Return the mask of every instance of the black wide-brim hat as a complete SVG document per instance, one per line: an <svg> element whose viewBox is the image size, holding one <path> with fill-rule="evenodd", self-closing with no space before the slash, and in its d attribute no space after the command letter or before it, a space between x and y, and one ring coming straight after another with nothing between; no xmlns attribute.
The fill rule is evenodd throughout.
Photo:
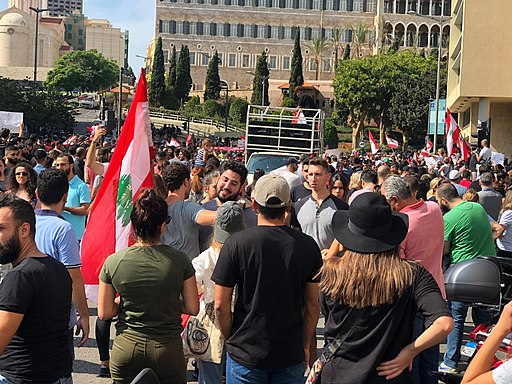
<svg viewBox="0 0 512 384"><path fill-rule="evenodd" d="M346 248L353 251L361 253L378 253L387 251L392 249L399 245L406 237L408 230L408 219L407 215L392 211L391 208L383 196L377 193L368 192L359 195L352 202L348 210L342 210L335 212L332 221L332 228L335 238Z"/></svg>

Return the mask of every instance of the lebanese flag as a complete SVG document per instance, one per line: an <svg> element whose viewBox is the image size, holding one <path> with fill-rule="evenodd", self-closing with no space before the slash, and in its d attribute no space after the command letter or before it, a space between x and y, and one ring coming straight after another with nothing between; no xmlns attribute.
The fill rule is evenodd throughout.
<svg viewBox="0 0 512 384"><path fill-rule="evenodd" d="M89 129L90 134L90 138L91 140L93 139L96 132L96 129L100 127L100 124L97 124L91 127L87 127L88 131Z"/></svg>
<svg viewBox="0 0 512 384"><path fill-rule="evenodd" d="M376 154L377 153L379 149L378 145L371 132L372 131L368 131L369 138L370 142L371 150L372 154Z"/></svg>
<svg viewBox="0 0 512 384"><path fill-rule="evenodd" d="M429 140L428 140L425 148L428 152L433 148L433 143Z"/></svg>
<svg viewBox="0 0 512 384"><path fill-rule="evenodd" d="M454 143L458 142L460 134L460 129L457 124L455 120L447 108L445 120L446 126L446 136L447 154L449 158L454 152Z"/></svg>
<svg viewBox="0 0 512 384"><path fill-rule="evenodd" d="M78 137L77 135L73 135L69 137L69 138L65 140L63 144L64 146L68 146L75 143L75 142Z"/></svg>
<svg viewBox="0 0 512 384"><path fill-rule="evenodd" d="M394 148L395 149L399 147L399 145L398 141L391 138L385 133L385 136L387 144L390 148Z"/></svg>
<svg viewBox="0 0 512 384"><path fill-rule="evenodd" d="M180 147L180 143L175 138L171 138L171 140L170 141L166 141L166 146L169 147L176 147L176 148Z"/></svg>
<svg viewBox="0 0 512 384"><path fill-rule="evenodd" d="M459 133L459 137L458 144L460 150L461 156L461 157L464 161L468 161L471 155L471 149L470 147L464 138Z"/></svg>
<svg viewBox="0 0 512 384"><path fill-rule="evenodd" d="M186 139L186 146L188 146L192 144L193 138L192 140L192 135L189 133L188 132Z"/></svg>
<svg viewBox="0 0 512 384"><path fill-rule="evenodd" d="M153 143L151 133L148 102L147 83L144 70L142 70L139 80L136 93L120 135L117 145L90 213L85 233L81 244L82 272L85 285L90 285L87 289L89 299L95 301L95 296L99 282L98 277L104 262L109 255L126 248L133 243L131 232L130 216L134 202L141 189L153 187L151 164Z"/></svg>

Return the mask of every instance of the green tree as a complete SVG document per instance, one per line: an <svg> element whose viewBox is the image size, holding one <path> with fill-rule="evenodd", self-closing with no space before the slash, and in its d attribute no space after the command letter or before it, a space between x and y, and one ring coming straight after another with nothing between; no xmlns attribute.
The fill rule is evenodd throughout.
<svg viewBox="0 0 512 384"><path fill-rule="evenodd" d="M54 134L66 134L71 130L74 123L74 118L73 107L69 105L67 99L62 93L43 90L26 89L22 87L16 82L12 80L0 77L0 110L7 111L24 113L24 122L30 133L40 133L42 129ZM61 132L56 131L56 126Z"/></svg>
<svg viewBox="0 0 512 384"><path fill-rule="evenodd" d="M210 60L207 71L205 85L204 100L218 100L220 97L221 83L219 73L219 58L218 53L216 50L213 56Z"/></svg>
<svg viewBox="0 0 512 384"><path fill-rule="evenodd" d="M247 112L249 104L245 99L239 98L235 98L230 102L229 113L229 118L235 122L244 123L247 117Z"/></svg>
<svg viewBox="0 0 512 384"><path fill-rule="evenodd" d="M224 106L220 101L212 99L209 99L204 102L202 106L203 112L206 116L210 118L215 117L222 117L224 113Z"/></svg>
<svg viewBox="0 0 512 384"><path fill-rule="evenodd" d="M130 77L131 78L130 85L134 85L136 81L136 77L133 70L131 66L127 67L129 68L124 68L123 71L124 76Z"/></svg>
<svg viewBox="0 0 512 384"><path fill-rule="evenodd" d="M350 60L351 54L351 49L350 44L347 43L344 53L343 60Z"/></svg>
<svg viewBox="0 0 512 384"><path fill-rule="evenodd" d="M339 141L337 131L337 127L335 123L332 119L329 119L325 121L324 130L324 144L329 146L330 149L334 149L338 148L338 143Z"/></svg>
<svg viewBox="0 0 512 384"><path fill-rule="evenodd" d="M308 46L310 53L315 64L315 80L318 80L321 69L322 63L326 52L329 48L330 44L328 42L325 38L321 37L322 38L314 38Z"/></svg>
<svg viewBox="0 0 512 384"><path fill-rule="evenodd" d="M106 58L96 50L88 51L72 51L63 56L56 61L53 69L48 73L45 84L49 89L60 91L64 91L69 93L75 89L92 92L107 88L117 83L119 75L119 67L115 62Z"/></svg>
<svg viewBox="0 0 512 384"><path fill-rule="evenodd" d="M269 105L269 97L268 93L269 85L268 79L270 74L267 63L267 56L265 52L262 52L261 56L259 56L256 67L255 74L253 80L253 90L251 100L251 104ZM263 87L265 90L264 94L263 92ZM264 88L263 84L265 84Z"/></svg>
<svg viewBox="0 0 512 384"><path fill-rule="evenodd" d="M353 30L353 43L355 50L355 54L358 59L361 55L362 48L366 40L366 38L368 31L368 27L361 23L354 29Z"/></svg>
<svg viewBox="0 0 512 384"><path fill-rule="evenodd" d="M334 66L336 70L336 68L338 64L340 51L343 52L342 41L342 31L338 28L334 28L332 34L332 46L334 50L335 56L335 62Z"/></svg>
<svg viewBox="0 0 512 384"><path fill-rule="evenodd" d="M190 115L191 114L198 112L200 108L200 100L199 96L192 96L187 102L185 105L185 112Z"/></svg>
<svg viewBox="0 0 512 384"><path fill-rule="evenodd" d="M176 75L176 87L175 94L181 105L188 100L189 94L192 84L192 80L190 72L190 54L188 46L184 46L182 45L179 56L177 64Z"/></svg>
<svg viewBox="0 0 512 384"><path fill-rule="evenodd" d="M162 41L161 37L159 37L156 44L153 59L153 65L151 75L151 81L150 79L148 94L149 92L149 102L152 106L159 107L161 103L165 96L165 75L164 58L162 46Z"/></svg>
<svg viewBox="0 0 512 384"><path fill-rule="evenodd" d="M169 62L169 68L166 85L166 90L169 91L174 91L174 90L176 86L176 76L177 64L176 57L177 55L175 46L173 46L170 59Z"/></svg>
<svg viewBox="0 0 512 384"><path fill-rule="evenodd" d="M295 87L304 83L303 71L302 62L303 62L301 49L300 42L300 30L297 26L297 31L295 39L294 46L292 54L291 66L291 70L289 82L289 97L293 98L297 102L298 98L294 91Z"/></svg>
<svg viewBox="0 0 512 384"><path fill-rule="evenodd" d="M289 97L284 97L281 103L281 106L287 108L293 108L297 107L297 103L293 98Z"/></svg>

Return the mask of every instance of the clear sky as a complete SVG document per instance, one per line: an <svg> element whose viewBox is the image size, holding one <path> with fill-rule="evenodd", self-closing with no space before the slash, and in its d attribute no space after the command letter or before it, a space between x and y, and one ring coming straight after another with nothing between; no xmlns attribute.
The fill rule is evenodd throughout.
<svg viewBox="0 0 512 384"><path fill-rule="evenodd" d="M108 19L114 27L120 28L123 30L129 30L130 35L129 54L129 63L132 67L137 78L141 68L144 64L144 60L136 57L136 55L146 56L146 48L149 44L154 34L155 12L155 0L84 0L84 14L90 18L99 18ZM8 0L0 0L0 10L6 9Z"/></svg>

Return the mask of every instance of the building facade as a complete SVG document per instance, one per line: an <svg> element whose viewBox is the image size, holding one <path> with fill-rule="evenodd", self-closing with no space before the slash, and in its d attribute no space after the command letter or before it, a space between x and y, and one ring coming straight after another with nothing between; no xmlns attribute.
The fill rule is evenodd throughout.
<svg viewBox="0 0 512 384"><path fill-rule="evenodd" d="M512 38L512 31L508 25L508 19L512 12L512 2L508 0L488 0L484 2L477 0L453 0L448 65L447 106L452 113L458 113L458 121L463 131L463 135L476 145L477 128L490 127L490 144L493 151L504 153L509 159L512 154L512 72L509 67L512 60L512 47L509 42Z"/></svg>
<svg viewBox="0 0 512 384"><path fill-rule="evenodd" d="M35 17L35 11L34 13L31 9L30 11L30 7L35 8L37 8L41 9L43 4L42 5L42 0L9 0L8 3L8 8L15 7Z"/></svg>
<svg viewBox="0 0 512 384"><path fill-rule="evenodd" d="M74 50L86 50L86 38L85 21L85 17L81 12L75 11L70 15L64 18L65 30L65 39L68 44L73 47Z"/></svg>
<svg viewBox="0 0 512 384"><path fill-rule="evenodd" d="M85 26L85 50L95 49L107 58L115 61L119 66L123 66L125 62L125 34L118 28L113 27L108 20L102 19L88 19L86 18L84 22Z"/></svg>
<svg viewBox="0 0 512 384"><path fill-rule="evenodd" d="M21 80L26 79L33 79L35 48L34 40L35 32L35 17L15 7L0 12L0 76ZM71 47L64 41L64 24L61 18L42 17L40 20L38 36L38 80L44 80L48 71L52 68L58 58L69 51Z"/></svg>
<svg viewBox="0 0 512 384"><path fill-rule="evenodd" d="M148 48L146 67L151 68L155 42L159 36L163 41L164 57L166 64L173 46L178 52L182 45L188 45L190 52L191 73L193 80L193 90L203 91L208 63L214 52L218 51L221 61L219 70L220 76L234 90L251 90L256 61L263 51L267 53L271 79L281 79L285 84L290 77L291 58L295 35L300 31L305 81L333 80L335 57L342 58L347 44L350 44L352 56L363 56L387 47L396 39L400 39L400 45L404 48L421 47L427 49L437 47L441 33L448 37L449 25L441 26L442 15L449 15L451 1L447 0L157 0L156 7L155 39ZM315 46L319 38L327 41L327 47L319 51Z"/></svg>
<svg viewBox="0 0 512 384"><path fill-rule="evenodd" d="M48 9L60 9L60 11L49 11L49 16L66 16L70 14L74 11L83 12L83 0L46 0L46 5Z"/></svg>

